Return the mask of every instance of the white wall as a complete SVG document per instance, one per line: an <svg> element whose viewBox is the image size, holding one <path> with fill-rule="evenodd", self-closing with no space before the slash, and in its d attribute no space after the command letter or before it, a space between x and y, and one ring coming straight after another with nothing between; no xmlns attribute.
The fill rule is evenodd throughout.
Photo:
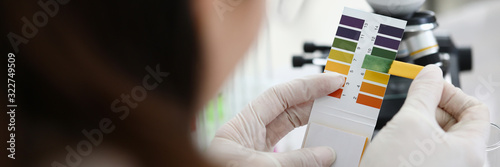
<svg viewBox="0 0 500 167"><path fill-rule="evenodd" d="M426 5L427 3L427 7L433 10L439 14L444 13L450 12L457 9L467 5L470 3L479 2L496 1L498 0L427 0Z"/></svg>
<svg viewBox="0 0 500 167"><path fill-rule="evenodd" d="M463 90L468 94L476 97L487 104L492 113L491 118L493 123L500 124L500 49L500 31L499 33L500 25L500 1L485 1L483 2L473 2L461 8L444 13L438 16L438 20L441 26L437 31L444 31L450 33L457 45L462 46L472 46L473 52L473 71L461 74L461 81Z"/></svg>

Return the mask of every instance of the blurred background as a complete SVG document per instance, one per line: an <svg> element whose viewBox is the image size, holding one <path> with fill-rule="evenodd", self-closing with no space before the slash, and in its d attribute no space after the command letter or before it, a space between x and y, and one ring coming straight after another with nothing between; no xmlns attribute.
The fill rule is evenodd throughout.
<svg viewBox="0 0 500 167"><path fill-rule="evenodd" d="M268 3L267 13L260 36L248 53L247 57L242 61L220 92L206 107L205 111L199 117L196 131L192 133L197 139L199 147L203 149L209 144L217 129L234 116L249 102L271 86L304 76L322 72L321 66L306 65L301 68L292 68L292 56L304 53L303 44L308 41L323 45L331 45L334 38L337 26L344 6L366 11L373 11L365 0L272 0ZM500 21L500 1L496 0L427 0L423 9L435 11L439 27L434 32L438 34L449 34L454 42L458 47L467 46L472 48L472 70L460 73L461 88L468 94L481 100L488 106L491 112L491 121L500 125L500 64L500 45ZM300 148L306 128L302 127L291 132L276 146L275 151L282 152Z"/></svg>

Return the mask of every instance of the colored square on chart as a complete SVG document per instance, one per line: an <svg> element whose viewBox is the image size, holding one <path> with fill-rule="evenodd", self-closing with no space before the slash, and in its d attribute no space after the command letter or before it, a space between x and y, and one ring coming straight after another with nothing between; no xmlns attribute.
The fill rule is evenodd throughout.
<svg viewBox="0 0 500 167"><path fill-rule="evenodd" d="M366 70L364 77L365 80L367 80L375 82L386 85L388 84L390 77L390 75L389 74L385 74L369 70Z"/></svg>
<svg viewBox="0 0 500 167"><path fill-rule="evenodd" d="M380 57L394 60L396 58L397 54L396 52L387 50L386 49L382 49L378 47L373 47L371 54L371 55Z"/></svg>
<svg viewBox="0 0 500 167"><path fill-rule="evenodd" d="M340 22L340 24L349 26L357 28L362 29L365 21L361 19L352 17L350 16L342 15Z"/></svg>
<svg viewBox="0 0 500 167"><path fill-rule="evenodd" d="M342 49L348 51L355 52L357 45L357 43L355 42L350 41L338 38L335 38L335 39L332 46L336 48Z"/></svg>
<svg viewBox="0 0 500 167"><path fill-rule="evenodd" d="M338 98L340 99L343 91L343 89L338 89L338 90L328 95L329 96L333 97Z"/></svg>
<svg viewBox="0 0 500 167"><path fill-rule="evenodd" d="M361 92L369 93L377 96L384 97L386 89L386 87L384 87L377 85L365 82L363 82L360 89Z"/></svg>
<svg viewBox="0 0 500 167"><path fill-rule="evenodd" d="M398 50L400 42L400 41L384 37L380 36L377 36L376 40L375 41L375 45L386 47L391 49Z"/></svg>
<svg viewBox="0 0 500 167"><path fill-rule="evenodd" d="M341 74L348 75L350 67L351 66L347 65L332 61L327 61L327 66L326 64L325 70L333 72L336 72Z"/></svg>
<svg viewBox="0 0 500 167"><path fill-rule="evenodd" d="M361 104L375 108L380 109L383 101L383 99L381 99L377 98L362 94L359 94L357 99L357 103Z"/></svg>
<svg viewBox="0 0 500 167"><path fill-rule="evenodd" d="M336 50L332 49L329 54L329 56L328 58L351 64L354 56L354 54Z"/></svg>
<svg viewBox="0 0 500 167"><path fill-rule="evenodd" d="M350 29L342 27L338 27L338 29L336 35L342 37L343 37L357 41L359 40L361 33L360 31Z"/></svg>
<svg viewBox="0 0 500 167"><path fill-rule="evenodd" d="M398 38L402 38L404 33L404 29L398 28L391 26L383 24L381 24L379 29L378 33L382 34L387 35Z"/></svg>

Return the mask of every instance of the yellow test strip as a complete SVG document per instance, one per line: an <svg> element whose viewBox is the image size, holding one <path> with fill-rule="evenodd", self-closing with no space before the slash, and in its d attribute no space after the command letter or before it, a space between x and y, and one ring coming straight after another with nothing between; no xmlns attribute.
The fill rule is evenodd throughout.
<svg viewBox="0 0 500 167"><path fill-rule="evenodd" d="M422 66L417 65L398 61L394 61L391 66L388 73L392 75L411 79L415 79L416 77L424 67Z"/></svg>

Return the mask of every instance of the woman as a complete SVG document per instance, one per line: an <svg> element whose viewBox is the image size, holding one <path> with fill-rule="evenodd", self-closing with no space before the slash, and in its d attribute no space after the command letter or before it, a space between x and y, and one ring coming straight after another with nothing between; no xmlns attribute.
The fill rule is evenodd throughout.
<svg viewBox="0 0 500 167"><path fill-rule="evenodd" d="M26 40L11 35L5 43L9 52L15 52L17 65L18 113L16 160L8 159L3 164L13 166L154 166L330 166L335 160L335 151L326 147L308 148L285 153L269 153L278 140L295 127L306 125L313 100L336 90L344 80L336 74L321 74L275 86L251 103L235 118L220 129L208 151L208 158L195 150L190 137L190 126L196 114L215 93L243 56L257 35L263 12L264 2L259 0L249 1L231 0L225 1L187 0L107 1L71 1L55 0L28 2L10 0L1 2L5 12L2 27L6 34L14 33ZM485 158L484 143L488 133L488 110L484 105L443 81L438 67L429 66L414 81L404 106L398 114L378 135L367 149L360 166L481 166ZM426 139L444 139L430 142Z"/></svg>

